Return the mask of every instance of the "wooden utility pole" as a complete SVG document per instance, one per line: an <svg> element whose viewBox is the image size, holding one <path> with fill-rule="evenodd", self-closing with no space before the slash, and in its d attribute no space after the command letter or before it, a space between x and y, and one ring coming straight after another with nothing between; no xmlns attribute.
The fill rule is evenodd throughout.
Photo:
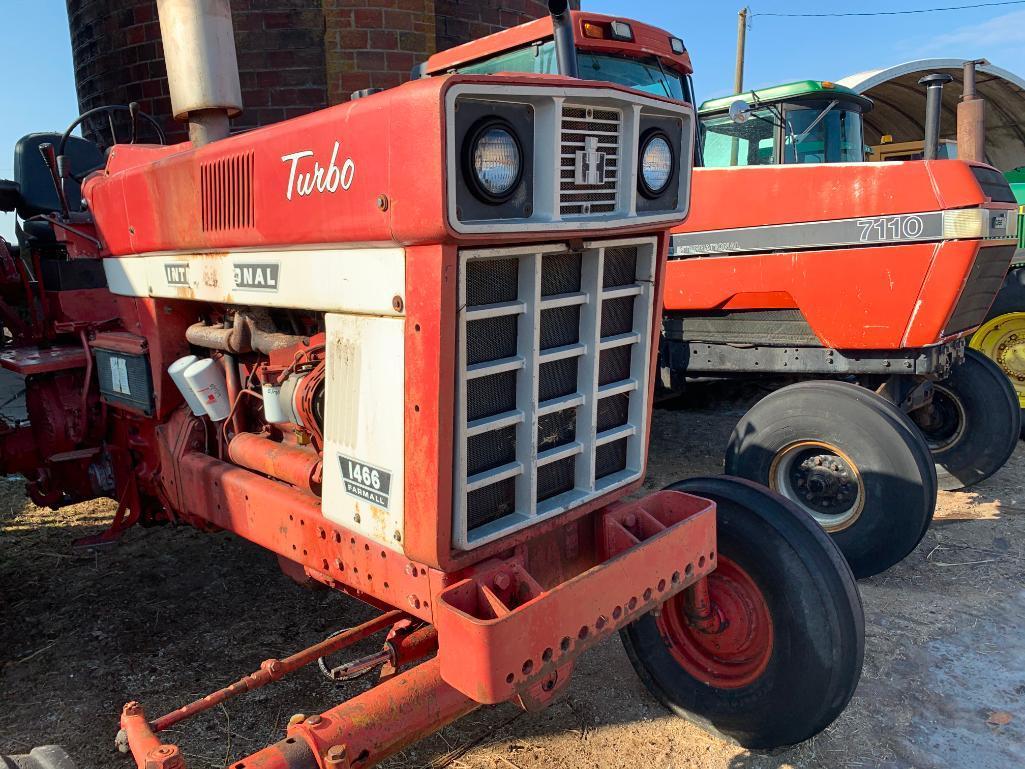
<svg viewBox="0 0 1025 769"><path fill-rule="evenodd" d="M749 8L746 6L739 11L738 26L737 55L736 61L735 82L734 93L740 94L743 90L744 82L744 72L746 45L746 33Z"/></svg>

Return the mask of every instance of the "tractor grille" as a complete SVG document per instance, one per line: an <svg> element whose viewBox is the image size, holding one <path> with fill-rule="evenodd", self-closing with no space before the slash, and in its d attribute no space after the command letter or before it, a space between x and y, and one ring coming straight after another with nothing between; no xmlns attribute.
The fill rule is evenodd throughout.
<svg viewBox="0 0 1025 769"><path fill-rule="evenodd" d="M587 244L575 252L559 246L461 252L455 465L454 544L458 549L471 549L596 498L641 477L647 440L648 389L654 297L655 243L652 239Z"/></svg>
<svg viewBox="0 0 1025 769"><path fill-rule="evenodd" d="M623 120L621 111L564 104L562 113L561 136L560 208L562 216L583 216L615 212L617 208L621 137Z"/></svg>
<svg viewBox="0 0 1025 769"><path fill-rule="evenodd" d="M983 323L1003 283L1015 251L1014 246L992 246L980 248L974 264L952 314L945 327L944 336L948 336L973 329Z"/></svg>

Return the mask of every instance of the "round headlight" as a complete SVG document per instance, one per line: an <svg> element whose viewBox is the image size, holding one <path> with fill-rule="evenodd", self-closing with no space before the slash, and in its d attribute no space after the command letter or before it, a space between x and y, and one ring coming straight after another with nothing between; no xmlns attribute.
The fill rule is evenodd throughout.
<svg viewBox="0 0 1025 769"><path fill-rule="evenodd" d="M674 164L675 160L671 146L666 136L660 133L656 133L649 138L643 146L641 157L641 173L642 191L649 196L656 197L664 193L668 187L674 175Z"/></svg>
<svg viewBox="0 0 1025 769"><path fill-rule="evenodd" d="M501 203L515 188L520 181L522 166L522 158L519 144L511 129L501 125L492 124L481 128L475 136L471 150L471 164L476 183L485 197Z"/></svg>

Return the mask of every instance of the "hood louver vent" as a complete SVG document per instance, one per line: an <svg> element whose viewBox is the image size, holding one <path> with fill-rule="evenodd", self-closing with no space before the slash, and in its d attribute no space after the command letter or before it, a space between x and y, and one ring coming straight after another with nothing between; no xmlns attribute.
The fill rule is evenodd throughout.
<svg viewBox="0 0 1025 769"><path fill-rule="evenodd" d="M253 185L254 171L254 153L249 152L200 164L201 182L202 228L204 232L223 232L247 229L254 227Z"/></svg>

